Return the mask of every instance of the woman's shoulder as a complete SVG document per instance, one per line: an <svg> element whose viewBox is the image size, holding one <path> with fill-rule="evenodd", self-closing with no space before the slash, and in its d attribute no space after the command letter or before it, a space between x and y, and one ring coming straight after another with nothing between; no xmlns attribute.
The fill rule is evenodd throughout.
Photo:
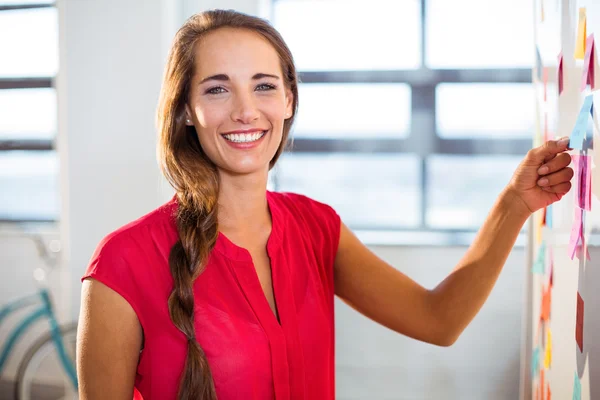
<svg viewBox="0 0 600 400"><path fill-rule="evenodd" d="M303 194L291 192L269 192L269 195L276 199L280 205L286 208L299 208L311 210L334 210L331 206L325 203Z"/></svg>
<svg viewBox="0 0 600 400"><path fill-rule="evenodd" d="M337 224L339 220L339 216L332 206L324 202L315 199L303 194L288 192L268 192L274 198L284 214L293 219L298 220L303 220L311 224L318 223L325 221L332 221L333 224Z"/></svg>
<svg viewBox="0 0 600 400"><path fill-rule="evenodd" d="M177 202L175 196L172 199L153 210L129 222L110 232L103 237L99 243L95 252L97 256L98 252L114 255L114 252L125 253L131 252L135 249L142 251L148 248L148 244L156 244L156 242L166 242L170 244L175 243L177 236L177 232L174 215L177 208Z"/></svg>

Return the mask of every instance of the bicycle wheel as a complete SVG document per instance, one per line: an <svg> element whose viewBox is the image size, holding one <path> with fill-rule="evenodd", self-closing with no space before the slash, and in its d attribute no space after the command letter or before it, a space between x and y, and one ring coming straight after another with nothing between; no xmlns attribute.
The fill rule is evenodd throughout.
<svg viewBox="0 0 600 400"><path fill-rule="evenodd" d="M15 389L15 399L20 400L37 400L78 399L78 393L60 359L57 348L50 332L48 332L35 342L26 353L19 367ZM60 329L67 356L75 368L75 359L77 323L62 325Z"/></svg>

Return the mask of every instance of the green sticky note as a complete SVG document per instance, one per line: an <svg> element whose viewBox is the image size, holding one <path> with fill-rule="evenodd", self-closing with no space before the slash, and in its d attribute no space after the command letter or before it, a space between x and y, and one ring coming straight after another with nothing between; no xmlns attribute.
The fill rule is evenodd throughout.
<svg viewBox="0 0 600 400"><path fill-rule="evenodd" d="M536 347L533 351L531 367L532 366L532 376L534 379L537 375L539 370L540 361L540 357L541 351L539 347Z"/></svg>
<svg viewBox="0 0 600 400"><path fill-rule="evenodd" d="M581 400L581 384L576 371L575 373L575 377L574 384L573 395L572 399L575 400Z"/></svg>
<svg viewBox="0 0 600 400"><path fill-rule="evenodd" d="M544 274L545 272L545 265L546 245L544 241L540 245L536 259L532 267L532 273L537 274Z"/></svg>

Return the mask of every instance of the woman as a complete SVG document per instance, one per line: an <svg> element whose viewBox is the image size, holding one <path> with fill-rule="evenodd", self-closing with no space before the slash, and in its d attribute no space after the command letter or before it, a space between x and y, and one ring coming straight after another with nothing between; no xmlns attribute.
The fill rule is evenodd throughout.
<svg viewBox="0 0 600 400"><path fill-rule="evenodd" d="M474 242L453 272L432 291L424 288L370 252L340 220L333 208L300 195L267 192L267 176L285 147L298 105L298 83L292 56L278 33L265 21L231 11L214 11L192 16L177 33L166 68L158 115L159 157L163 171L177 192L170 202L107 236L99 245L84 276L78 340L78 369L81 399L131 399L134 387L147 399L334 399L334 294L371 319L403 335L445 347L453 343L476 314L488 296L523 225L531 213L554 202L570 190L571 169L566 140L552 141L530 151L498 199Z"/></svg>

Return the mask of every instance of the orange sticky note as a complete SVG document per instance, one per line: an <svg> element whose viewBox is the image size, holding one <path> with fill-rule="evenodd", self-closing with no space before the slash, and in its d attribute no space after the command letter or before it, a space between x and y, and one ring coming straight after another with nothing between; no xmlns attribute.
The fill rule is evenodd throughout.
<svg viewBox="0 0 600 400"><path fill-rule="evenodd" d="M550 287L546 288L542 288L542 297L541 313L541 318L544 322L545 321L549 320L550 315L551 303L551 291Z"/></svg>
<svg viewBox="0 0 600 400"><path fill-rule="evenodd" d="M583 60L585 55L585 50L587 33L586 26L586 11L585 7L581 7L579 10L578 31L577 36L575 47L575 59L579 59Z"/></svg>
<svg viewBox="0 0 600 400"><path fill-rule="evenodd" d="M550 386L548 383L547 389L547 393L546 398L547 400L551 400L551 393Z"/></svg>
<svg viewBox="0 0 600 400"><path fill-rule="evenodd" d="M541 369L540 384L541 400L544 400L545 398L544 394L544 389L545 385L544 384L544 369Z"/></svg>

